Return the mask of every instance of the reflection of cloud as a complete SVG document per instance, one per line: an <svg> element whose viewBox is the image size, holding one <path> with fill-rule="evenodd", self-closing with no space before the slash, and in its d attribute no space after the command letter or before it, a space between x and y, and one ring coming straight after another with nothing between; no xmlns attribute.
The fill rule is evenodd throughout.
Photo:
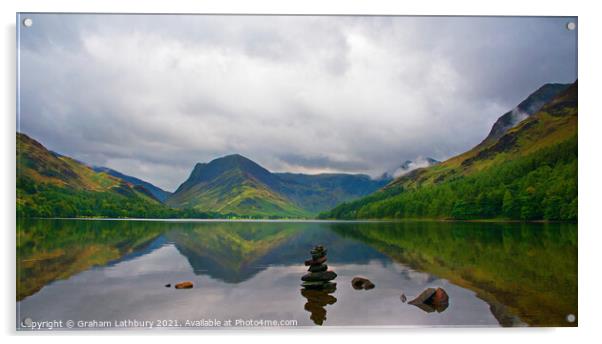
<svg viewBox="0 0 602 344"><path fill-rule="evenodd" d="M151 274L164 271L181 272L191 272L192 270L188 262L177 250L174 245L170 244L159 248L153 251L152 254L148 254L130 261L126 261L116 264L115 266L109 267L105 270L105 275L110 278L118 278L127 276Z"/></svg>
<svg viewBox="0 0 602 344"><path fill-rule="evenodd" d="M309 300L300 294L300 277L306 269L303 265L271 266L246 281L236 284L225 283L204 275L196 276L190 269L184 270L179 267L186 257L173 255L177 252L171 245L113 267L92 269L65 280L61 280L51 284L19 303L20 312L36 319L93 319L97 320L134 319L140 320L177 319L184 321L190 319L289 319L298 320L299 325L315 326L305 308ZM454 302L446 312L432 316L413 306L401 302L399 298L402 291L410 298L430 286L416 280L409 280L398 272L405 269L394 263L384 266L379 260L367 264L334 264L330 266L338 274L336 291L331 294L338 301L326 306L327 318L323 325L465 325L484 325L495 326L497 322L489 310L489 306L470 291L437 279L432 282L444 288ZM363 275L375 282L376 286L373 290L359 292L351 288L350 281L354 275ZM177 290L163 287L167 282L192 280L196 287L186 290ZM148 270L149 264L158 264L153 271ZM320 317L320 310L310 307Z"/></svg>
<svg viewBox="0 0 602 344"><path fill-rule="evenodd" d="M520 102L526 95L546 82L572 82L576 78L575 33L564 30L565 18L346 17L78 15L32 15L35 25L21 32L21 129L56 151L97 166L104 165L150 181L172 191L185 178L194 164L236 151L276 171L339 171L367 173L376 176L395 167L400 160L422 155L441 159L462 151L481 141L497 117Z"/></svg>

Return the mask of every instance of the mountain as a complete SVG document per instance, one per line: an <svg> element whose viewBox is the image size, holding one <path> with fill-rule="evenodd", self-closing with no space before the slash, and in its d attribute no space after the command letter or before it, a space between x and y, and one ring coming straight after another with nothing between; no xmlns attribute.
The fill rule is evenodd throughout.
<svg viewBox="0 0 602 344"><path fill-rule="evenodd" d="M197 163L187 180L167 199L167 204L178 208L194 208L226 214L249 215L262 217L277 216L294 217L307 216L308 213L294 204L284 196L275 191L280 187L280 180L268 171L252 161L238 154L234 154L213 160L209 163Z"/></svg>
<svg viewBox="0 0 602 344"><path fill-rule="evenodd" d="M577 220L577 128L578 108L577 103L578 83L567 85L545 86L535 92L517 107L524 110L539 109L511 128L504 128L498 123L508 123L508 113L504 114L496 123L487 138L473 149L434 166L415 170L394 180L378 192L358 200L341 204L329 212L321 214L321 218L441 218L464 219L501 218L528 220ZM550 98L550 90L562 90ZM541 99L549 99L541 106Z"/></svg>
<svg viewBox="0 0 602 344"><path fill-rule="evenodd" d="M486 145L497 140L510 129L522 121L536 113L547 103L553 99L556 96L567 89L571 85L567 84L550 83L544 85L530 95L517 106L515 108L501 116L494 124L489 134L480 145Z"/></svg>
<svg viewBox="0 0 602 344"><path fill-rule="evenodd" d="M310 175L287 173L272 173L251 160L238 154L218 158L208 163L197 163L188 179L165 201L168 205L178 208L190 208L227 214L262 217L307 217L330 208L341 202L366 195L385 185L387 181L376 181L365 175L331 174Z"/></svg>
<svg viewBox="0 0 602 344"><path fill-rule="evenodd" d="M16 139L17 147L17 216L22 217L79 217L83 216L132 217L143 217L148 214L165 215L169 209L165 207L145 188L131 183L103 172L98 172L86 165L76 160L50 151L41 144L23 133L17 133Z"/></svg>
<svg viewBox="0 0 602 344"><path fill-rule="evenodd" d="M150 192L153 196L153 197L162 202L164 202L171 194L171 192L166 191L150 183L135 177L127 175L112 169L105 167L101 167L95 166L91 168L93 168L95 172L104 173L116 177L129 183L133 185L142 187Z"/></svg>
<svg viewBox="0 0 602 344"><path fill-rule="evenodd" d="M136 177L129 176L105 167L91 167L84 163L46 149L43 145L23 133L17 133L17 213L19 217L114 217L199 218L233 216L272 217L311 217L340 203L370 194L386 184L391 179L373 180L367 175L333 174L308 175L288 173L272 173L249 159L237 154L216 159L208 163L197 163L188 179L172 194Z"/></svg>
<svg viewBox="0 0 602 344"><path fill-rule="evenodd" d="M369 194L377 190L385 185L393 179L391 178L382 178L375 180L368 175L356 174L343 174L329 173L313 175L289 173L275 173L273 174L281 180L281 185L280 192L300 207L314 214L330 209L342 202L356 199Z"/></svg>

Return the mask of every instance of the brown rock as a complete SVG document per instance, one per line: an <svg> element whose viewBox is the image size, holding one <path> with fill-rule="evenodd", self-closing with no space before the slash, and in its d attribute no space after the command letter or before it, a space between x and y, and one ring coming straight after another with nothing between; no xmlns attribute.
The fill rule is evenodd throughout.
<svg viewBox="0 0 602 344"><path fill-rule="evenodd" d="M362 277L357 276L352 279L351 283L353 288L357 290L363 290L361 289L368 290L373 289L375 286L369 279Z"/></svg>
<svg viewBox="0 0 602 344"><path fill-rule="evenodd" d="M322 272L327 270L328 268L329 267L325 264L320 264L322 265L311 265L308 270L308 271L313 272Z"/></svg>
<svg viewBox="0 0 602 344"><path fill-rule="evenodd" d="M318 254L323 253L325 255L327 251L322 245L317 245L319 246L315 246L310 252L312 254Z"/></svg>
<svg viewBox="0 0 602 344"><path fill-rule="evenodd" d="M323 256L323 257L316 259L306 260L305 262L305 266L318 265L320 265L326 262L327 260L326 256Z"/></svg>
<svg viewBox="0 0 602 344"><path fill-rule="evenodd" d="M181 282L176 284L175 287L177 289L188 289L193 288L193 283L189 281L184 281L186 282Z"/></svg>
<svg viewBox="0 0 602 344"><path fill-rule="evenodd" d="M431 299L431 303L436 304L448 304L449 302L449 297L445 290L441 288L437 288L434 295L433 295Z"/></svg>
<svg viewBox="0 0 602 344"><path fill-rule="evenodd" d="M300 285L303 287L307 289L329 290L333 288L336 288L336 283L334 282L313 281L305 281Z"/></svg>
<svg viewBox="0 0 602 344"><path fill-rule="evenodd" d="M311 272L304 275L301 279L304 281L312 282L313 281L322 281L326 282L334 279L338 276L335 272L331 271L324 271L322 272Z"/></svg>
<svg viewBox="0 0 602 344"><path fill-rule="evenodd" d="M320 246L315 248L310 252L313 260L315 260L321 258L327 255L327 250Z"/></svg>
<svg viewBox="0 0 602 344"><path fill-rule="evenodd" d="M427 312L442 312L448 307L449 303L449 297L445 290L441 288L428 288L425 290L413 300L407 303L418 307Z"/></svg>

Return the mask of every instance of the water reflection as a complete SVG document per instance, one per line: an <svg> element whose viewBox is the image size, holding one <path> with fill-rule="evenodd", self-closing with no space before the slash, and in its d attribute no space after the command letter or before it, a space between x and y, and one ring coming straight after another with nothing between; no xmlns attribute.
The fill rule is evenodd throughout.
<svg viewBox="0 0 602 344"><path fill-rule="evenodd" d="M516 225L437 223L332 223L187 222L44 220L19 221L17 253L17 295L19 312L37 319L98 319L119 317L145 319L172 317L178 319L217 317L230 318L298 319L300 325L493 325L517 326L522 320L533 325L566 325L566 313L577 314L576 225ZM327 293L299 292L299 279L307 270L300 262L317 242L328 246L330 267L337 272L338 289ZM420 308L399 301L402 290L411 300L429 287L443 287L453 301L444 311L427 313ZM368 277L377 287L366 293L352 290L351 279L359 275ZM195 288L183 293L163 286L183 280L194 281Z"/></svg>
<svg viewBox="0 0 602 344"><path fill-rule="evenodd" d="M304 307L305 310L311 313L310 318L316 325L322 325L326 319L326 306L335 304L337 302L337 298L332 295L336 290L336 284L332 284L322 289L307 289L305 288L301 289L301 295L308 300Z"/></svg>
<svg viewBox="0 0 602 344"><path fill-rule="evenodd" d="M403 222L392 225L384 223L333 225L333 230L343 236L359 240L399 262L403 262L416 270L427 271L434 275L448 279L453 283L475 290L478 296L490 303L491 311L503 326L516 326L516 319L507 315L512 312L531 325L546 326L576 326L566 321L566 314L577 313L577 226L572 224L456 223L426 222Z"/></svg>

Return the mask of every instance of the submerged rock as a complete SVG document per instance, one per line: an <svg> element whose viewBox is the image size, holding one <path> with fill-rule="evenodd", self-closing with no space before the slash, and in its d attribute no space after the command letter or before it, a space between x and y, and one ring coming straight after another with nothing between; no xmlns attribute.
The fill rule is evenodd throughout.
<svg viewBox="0 0 602 344"><path fill-rule="evenodd" d="M184 281L186 282L181 282L176 284L175 287L177 289L188 289L193 288L193 283L189 281Z"/></svg>
<svg viewBox="0 0 602 344"><path fill-rule="evenodd" d="M449 297L445 290L441 288L428 288L425 290L413 300L407 303L416 306L426 312L442 312L448 308L449 302Z"/></svg>
<svg viewBox="0 0 602 344"><path fill-rule="evenodd" d="M352 279L351 283L353 288L357 290L369 290L374 288L375 286L370 280L364 277L357 276Z"/></svg>

